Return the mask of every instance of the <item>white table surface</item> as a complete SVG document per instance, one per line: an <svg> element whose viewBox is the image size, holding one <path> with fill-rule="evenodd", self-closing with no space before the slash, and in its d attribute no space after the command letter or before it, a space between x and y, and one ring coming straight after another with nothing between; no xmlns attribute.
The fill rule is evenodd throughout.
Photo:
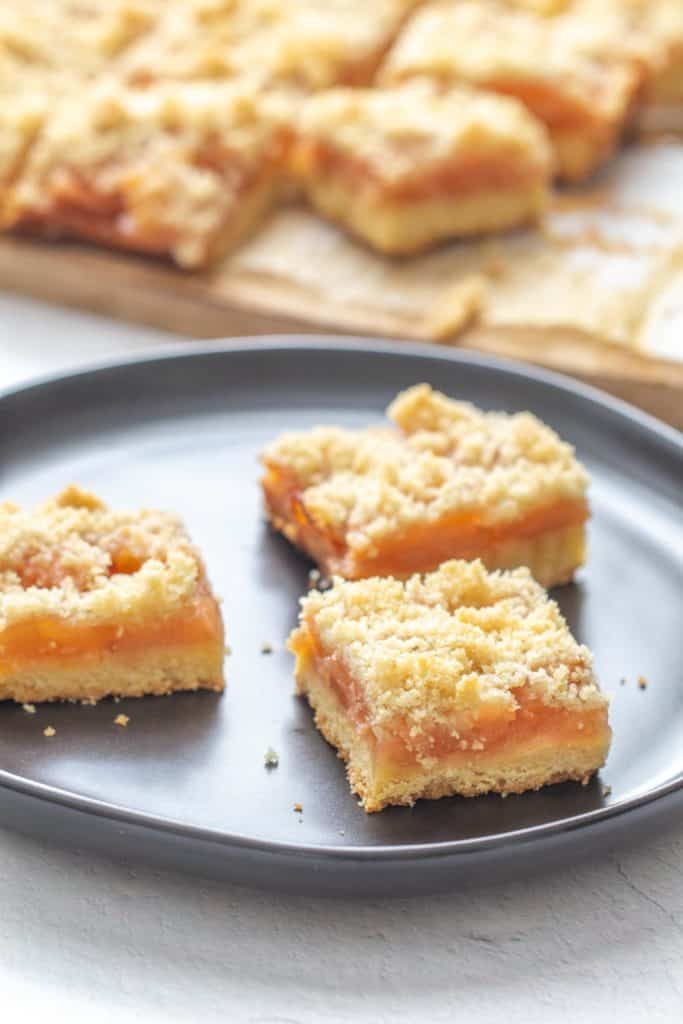
<svg viewBox="0 0 683 1024"><path fill-rule="evenodd" d="M642 844L542 878L531 879L427 899L367 903L279 897L161 871L112 863L0 830L0 1021L12 1024L40 1021L98 1024L102 1022L249 1022L253 1024L452 1022L548 1024L568 1020L648 1024L683 1021L683 820ZM175 343L168 335L0 295L0 388L40 374Z"/></svg>

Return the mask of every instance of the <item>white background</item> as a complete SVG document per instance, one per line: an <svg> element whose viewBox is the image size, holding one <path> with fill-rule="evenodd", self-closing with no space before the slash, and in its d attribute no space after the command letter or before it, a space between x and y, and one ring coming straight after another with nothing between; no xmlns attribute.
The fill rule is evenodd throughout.
<svg viewBox="0 0 683 1024"><path fill-rule="evenodd" d="M530 1024L570 1020L578 1024L683 1022L683 822L677 821L641 845L562 871L507 884L496 883L447 896L386 902L336 901L280 897L139 867L126 866L59 849L0 829L0 1020L5 1024L41 1021L96 1024L112 1022L250 1022L256 1024L459 1022ZM51 371L174 343L164 335L0 295L0 388Z"/></svg>

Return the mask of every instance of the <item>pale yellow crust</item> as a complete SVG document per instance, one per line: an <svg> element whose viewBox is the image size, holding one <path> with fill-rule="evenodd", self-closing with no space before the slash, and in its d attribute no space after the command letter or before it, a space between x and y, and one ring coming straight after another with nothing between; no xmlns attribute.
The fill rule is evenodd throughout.
<svg viewBox="0 0 683 1024"><path fill-rule="evenodd" d="M388 411L398 430L380 427L354 431L328 427L282 435L264 451L266 497L274 525L301 544L300 520L293 520L287 507L277 506L270 488L271 478L289 480L312 533L343 539L337 562L322 567L354 577L353 564L374 559L386 543L412 529L433 526L436 535L455 516L473 516L481 526L496 529L518 522L535 511L564 502L584 503L589 478L574 456L573 449L531 414L484 413L469 404L455 401L421 384L399 395ZM546 583L553 583L549 572L556 557L558 571L563 560L578 557L577 566L583 559L583 530L554 538L561 542L556 556L547 544L535 556L528 546L519 554L537 557ZM515 548L500 548L500 563L507 568ZM562 579L569 575L568 563L563 561ZM304 544L318 561L321 553Z"/></svg>
<svg viewBox="0 0 683 1024"><path fill-rule="evenodd" d="M127 697L159 696L181 691L204 689L220 692L224 689L223 670L224 647L220 643L210 646L169 646L133 652L106 652L73 660L45 663L36 662L15 673L0 676L0 700L11 700L19 703L73 700L96 701L109 696Z"/></svg>
<svg viewBox="0 0 683 1024"><path fill-rule="evenodd" d="M409 255L421 252L444 240L504 232L525 224L536 224L548 206L548 190L545 182L506 189L479 190L475 193L434 199L391 201L355 188L352 183L314 178L305 184L304 191L308 200L318 213L345 228L376 251L389 255Z"/></svg>

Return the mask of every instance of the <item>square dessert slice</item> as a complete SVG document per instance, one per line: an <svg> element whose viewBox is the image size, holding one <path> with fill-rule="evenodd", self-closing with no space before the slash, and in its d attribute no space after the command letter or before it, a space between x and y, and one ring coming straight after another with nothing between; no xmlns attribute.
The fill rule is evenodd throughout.
<svg viewBox="0 0 683 1024"><path fill-rule="evenodd" d="M452 1L429 4L416 14L387 57L380 78L383 83L400 83L415 77L428 76L448 87L461 82L502 93L520 100L547 128L555 150L558 174L572 182L583 179L612 154L630 111L641 77L633 61L591 52L591 25L568 10L552 18L494 3L456 2Z"/></svg>
<svg viewBox="0 0 683 1024"><path fill-rule="evenodd" d="M317 212L342 225L382 253L412 253L449 238L508 229L539 218L546 205L552 158L543 128L516 101L459 87L438 93L426 81L397 89L375 90L335 89L308 99L298 121L292 159L294 175Z"/></svg>
<svg viewBox="0 0 683 1024"><path fill-rule="evenodd" d="M89 89L62 97L45 125L6 203L5 226L85 238L106 244L170 257L183 267L200 267L220 257L250 230L274 195L284 143L284 134L276 119L265 116L257 91L243 83L210 86L188 83L162 85L142 90L123 89L114 81L104 80Z"/></svg>
<svg viewBox="0 0 683 1024"><path fill-rule="evenodd" d="M606 698L600 693L592 670L590 652L574 640L558 608L525 569L488 574L480 562L449 561L427 577L414 576L404 582L386 577L350 582L337 579L325 594L315 591L302 599L300 623L288 642L296 657L295 682L314 710L317 727L345 761L350 784L368 813L392 804L412 804L418 799L455 795L474 796L489 792L516 793L567 780L586 781L604 763L610 743Z"/></svg>
<svg viewBox="0 0 683 1024"><path fill-rule="evenodd" d="M549 586L570 580L585 558L585 523L589 514L586 492L589 477L574 457L573 449L530 413L486 413L419 385L399 395L387 411L396 426L351 430L323 426L307 432L284 434L265 450L263 485L268 513L273 525L317 562L324 573L353 579L381 575L400 577L432 570L449 558L480 558L490 570L527 565L542 584Z"/></svg>
<svg viewBox="0 0 683 1024"><path fill-rule="evenodd" d="M10 504L0 505L0 699L24 702L71 699L97 700L110 694L129 697L200 689L223 690L224 637L220 611L209 585L202 560L177 517L160 511L113 512L93 495L72 486L33 511Z"/></svg>

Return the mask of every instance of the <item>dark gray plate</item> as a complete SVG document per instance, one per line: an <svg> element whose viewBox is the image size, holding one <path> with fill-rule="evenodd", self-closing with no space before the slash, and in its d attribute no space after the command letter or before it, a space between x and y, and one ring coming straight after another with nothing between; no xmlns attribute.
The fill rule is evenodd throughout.
<svg viewBox="0 0 683 1024"><path fill-rule="evenodd" d="M5 822L119 853L181 864L253 884L326 891L409 892L452 884L476 874L532 866L574 855L594 837L619 841L623 830L650 828L659 814L676 812L683 783L683 535L682 514L683 446L678 435L618 403L553 375L456 352L350 341L282 339L183 350L181 354L110 366L38 384L0 397L0 497L34 504L72 480L94 489L115 507L157 506L180 512L204 553L215 589L222 597L229 642L228 689L223 697L206 693L84 706L41 706L34 716L11 704L0 705L0 812ZM555 594L577 636L594 650L602 687L612 693L613 748L601 777L585 788L571 783L520 797L441 800L366 817L349 792L342 765L315 730L307 706L292 695L292 659L283 646L307 583L308 563L266 527L261 516L257 454L266 441L282 430L329 422L358 426L379 419L396 390L422 380L490 409L531 409L573 443L593 474L590 562L575 584ZM280 755L279 768L266 771L263 754L271 744ZM112 724L120 710L131 716L127 730ZM42 735L48 723L57 730L52 740Z"/></svg>

